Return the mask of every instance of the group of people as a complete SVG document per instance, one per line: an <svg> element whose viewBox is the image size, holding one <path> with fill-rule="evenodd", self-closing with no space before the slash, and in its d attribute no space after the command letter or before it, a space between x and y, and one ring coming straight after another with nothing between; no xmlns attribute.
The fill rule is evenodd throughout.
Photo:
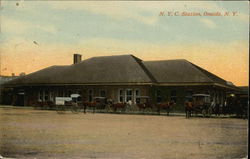
<svg viewBox="0 0 250 159"><path fill-rule="evenodd" d="M214 101L212 101L211 104L212 109L214 113L216 116L220 116L221 113L225 114L225 109L227 106L227 102L225 101L222 103L217 103Z"/></svg>

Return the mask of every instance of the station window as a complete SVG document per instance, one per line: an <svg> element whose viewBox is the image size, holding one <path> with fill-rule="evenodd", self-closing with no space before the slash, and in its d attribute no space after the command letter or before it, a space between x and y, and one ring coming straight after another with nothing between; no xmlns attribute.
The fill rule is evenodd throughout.
<svg viewBox="0 0 250 159"><path fill-rule="evenodd" d="M135 101L136 103L140 103L140 99L141 101L140 96L140 90L136 89L135 92Z"/></svg>
<svg viewBox="0 0 250 159"><path fill-rule="evenodd" d="M126 102L131 101L132 101L132 95L133 97L132 90L133 89L127 89L126 92Z"/></svg>
<svg viewBox="0 0 250 159"><path fill-rule="evenodd" d="M89 90L88 91L88 101L91 102L93 101L93 90L91 89Z"/></svg>
<svg viewBox="0 0 250 159"><path fill-rule="evenodd" d="M49 91L47 89L44 94L44 98L46 102L47 101L49 100Z"/></svg>
<svg viewBox="0 0 250 159"><path fill-rule="evenodd" d="M157 103L163 102L162 101L162 92L159 90L157 90L156 93L156 99Z"/></svg>
<svg viewBox="0 0 250 159"><path fill-rule="evenodd" d="M82 96L82 91L78 91L78 94Z"/></svg>
<svg viewBox="0 0 250 159"><path fill-rule="evenodd" d="M50 92L50 96L49 99L50 101L54 101L54 92Z"/></svg>
<svg viewBox="0 0 250 159"><path fill-rule="evenodd" d="M100 97L106 97L106 90L100 90Z"/></svg>
<svg viewBox="0 0 250 159"><path fill-rule="evenodd" d="M39 101L43 101L43 91L41 89L38 93L38 99Z"/></svg>
<svg viewBox="0 0 250 159"><path fill-rule="evenodd" d="M177 100L177 95L176 90L172 90L170 94L171 94L170 99L170 100L175 102L176 104Z"/></svg>
<svg viewBox="0 0 250 159"><path fill-rule="evenodd" d="M66 96L69 97L71 96L72 92L72 90L68 90Z"/></svg>
<svg viewBox="0 0 250 159"><path fill-rule="evenodd" d="M58 94L59 97L64 97L64 92L63 91L59 91Z"/></svg>
<svg viewBox="0 0 250 159"><path fill-rule="evenodd" d="M122 89L118 90L118 102L124 102L124 93Z"/></svg>
<svg viewBox="0 0 250 159"><path fill-rule="evenodd" d="M187 101L191 102L192 100L193 91L191 90L187 90L186 93L186 97L185 101Z"/></svg>

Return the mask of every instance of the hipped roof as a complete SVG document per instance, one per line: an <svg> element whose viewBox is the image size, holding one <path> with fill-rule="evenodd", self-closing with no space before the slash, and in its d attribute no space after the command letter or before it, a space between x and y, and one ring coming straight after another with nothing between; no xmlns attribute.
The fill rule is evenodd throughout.
<svg viewBox="0 0 250 159"><path fill-rule="evenodd" d="M173 60L153 61L147 61L143 62L143 63L156 79L158 83L215 83L226 84L226 81L211 73L197 66L186 60L182 59L178 60Z"/></svg>
<svg viewBox="0 0 250 159"><path fill-rule="evenodd" d="M104 84L147 84L151 85L172 84L199 84L220 84L221 86L230 87L226 81L211 73L193 64L186 60L175 60L153 61L144 61L132 55L118 55L114 56L107 56L95 57L84 60L80 63L67 66L52 66L30 74L18 78L8 82L4 85L13 85L50 85L57 84L55 85L70 84L74 85L81 84L85 85L92 84L97 84L95 85Z"/></svg>
<svg viewBox="0 0 250 159"><path fill-rule="evenodd" d="M119 56L109 56L95 57L88 59L84 60L80 63L67 66L53 66L30 74L23 77L20 77L14 80L9 82L8 84L66 84L87 84L110 83L152 83L150 78L142 67L141 60L131 55L121 55Z"/></svg>

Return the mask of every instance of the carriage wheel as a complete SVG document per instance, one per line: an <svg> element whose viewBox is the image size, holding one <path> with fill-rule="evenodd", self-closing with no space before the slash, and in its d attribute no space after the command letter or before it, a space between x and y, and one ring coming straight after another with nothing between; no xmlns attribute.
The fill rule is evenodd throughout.
<svg viewBox="0 0 250 159"><path fill-rule="evenodd" d="M106 109L107 112L111 112L112 110L110 104L107 104Z"/></svg>
<svg viewBox="0 0 250 159"><path fill-rule="evenodd" d="M58 105L56 109L57 113L60 114L65 114L66 110L65 106L61 105Z"/></svg>
<svg viewBox="0 0 250 159"><path fill-rule="evenodd" d="M206 117L206 109L202 109L202 113L203 117Z"/></svg>
<svg viewBox="0 0 250 159"><path fill-rule="evenodd" d="M208 114L207 112L208 117L211 117L212 113L212 108L210 108L212 107L208 108Z"/></svg>
<svg viewBox="0 0 250 159"><path fill-rule="evenodd" d="M128 110L127 106L124 106L126 107L122 108L121 112L124 113Z"/></svg>
<svg viewBox="0 0 250 159"><path fill-rule="evenodd" d="M71 112L76 114L79 113L80 110L78 106L72 106L71 111Z"/></svg>
<svg viewBox="0 0 250 159"><path fill-rule="evenodd" d="M145 110L146 113L150 112L151 109L148 107L146 107Z"/></svg>

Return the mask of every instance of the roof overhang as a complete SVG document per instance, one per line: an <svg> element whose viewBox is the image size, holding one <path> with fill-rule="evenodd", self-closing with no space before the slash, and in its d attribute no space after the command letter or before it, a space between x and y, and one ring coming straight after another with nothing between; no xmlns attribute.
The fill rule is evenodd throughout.
<svg viewBox="0 0 250 159"><path fill-rule="evenodd" d="M177 83L171 82L173 83L158 83L157 86L213 86L220 87L231 90L240 90L236 87L234 86L224 85L226 84L214 83L209 82L211 83L193 82L183 82Z"/></svg>
<svg viewBox="0 0 250 159"><path fill-rule="evenodd" d="M31 84L33 83L27 84L15 84L9 85L5 85L3 86L7 88L10 87L24 87L41 86L117 86L134 85L150 85L150 86L154 85L153 83L145 82L135 82L123 83L119 83L112 82L108 83L64 83L60 84L56 83L39 83Z"/></svg>
<svg viewBox="0 0 250 159"><path fill-rule="evenodd" d="M170 83L170 82L166 83L158 83L157 86L199 86L204 85L205 86L209 85L213 85L213 83L205 83L191 82L181 82L177 83L173 82Z"/></svg>
<svg viewBox="0 0 250 159"><path fill-rule="evenodd" d="M21 87L46 86L130 86L134 85L141 86L213 86L220 87L231 90L240 90L236 87L230 86L222 84L216 83L205 83L199 82L201 83L195 82L183 82L177 83L173 82L163 83L142 82L136 82L120 83L112 82L108 82L106 83L60 83L62 84L54 83L38 83L32 84L34 83L24 84L17 84L7 85L3 85L4 88Z"/></svg>
<svg viewBox="0 0 250 159"><path fill-rule="evenodd" d="M236 90L236 91L240 89L235 86L227 85L216 83L213 85L225 88L231 90Z"/></svg>

